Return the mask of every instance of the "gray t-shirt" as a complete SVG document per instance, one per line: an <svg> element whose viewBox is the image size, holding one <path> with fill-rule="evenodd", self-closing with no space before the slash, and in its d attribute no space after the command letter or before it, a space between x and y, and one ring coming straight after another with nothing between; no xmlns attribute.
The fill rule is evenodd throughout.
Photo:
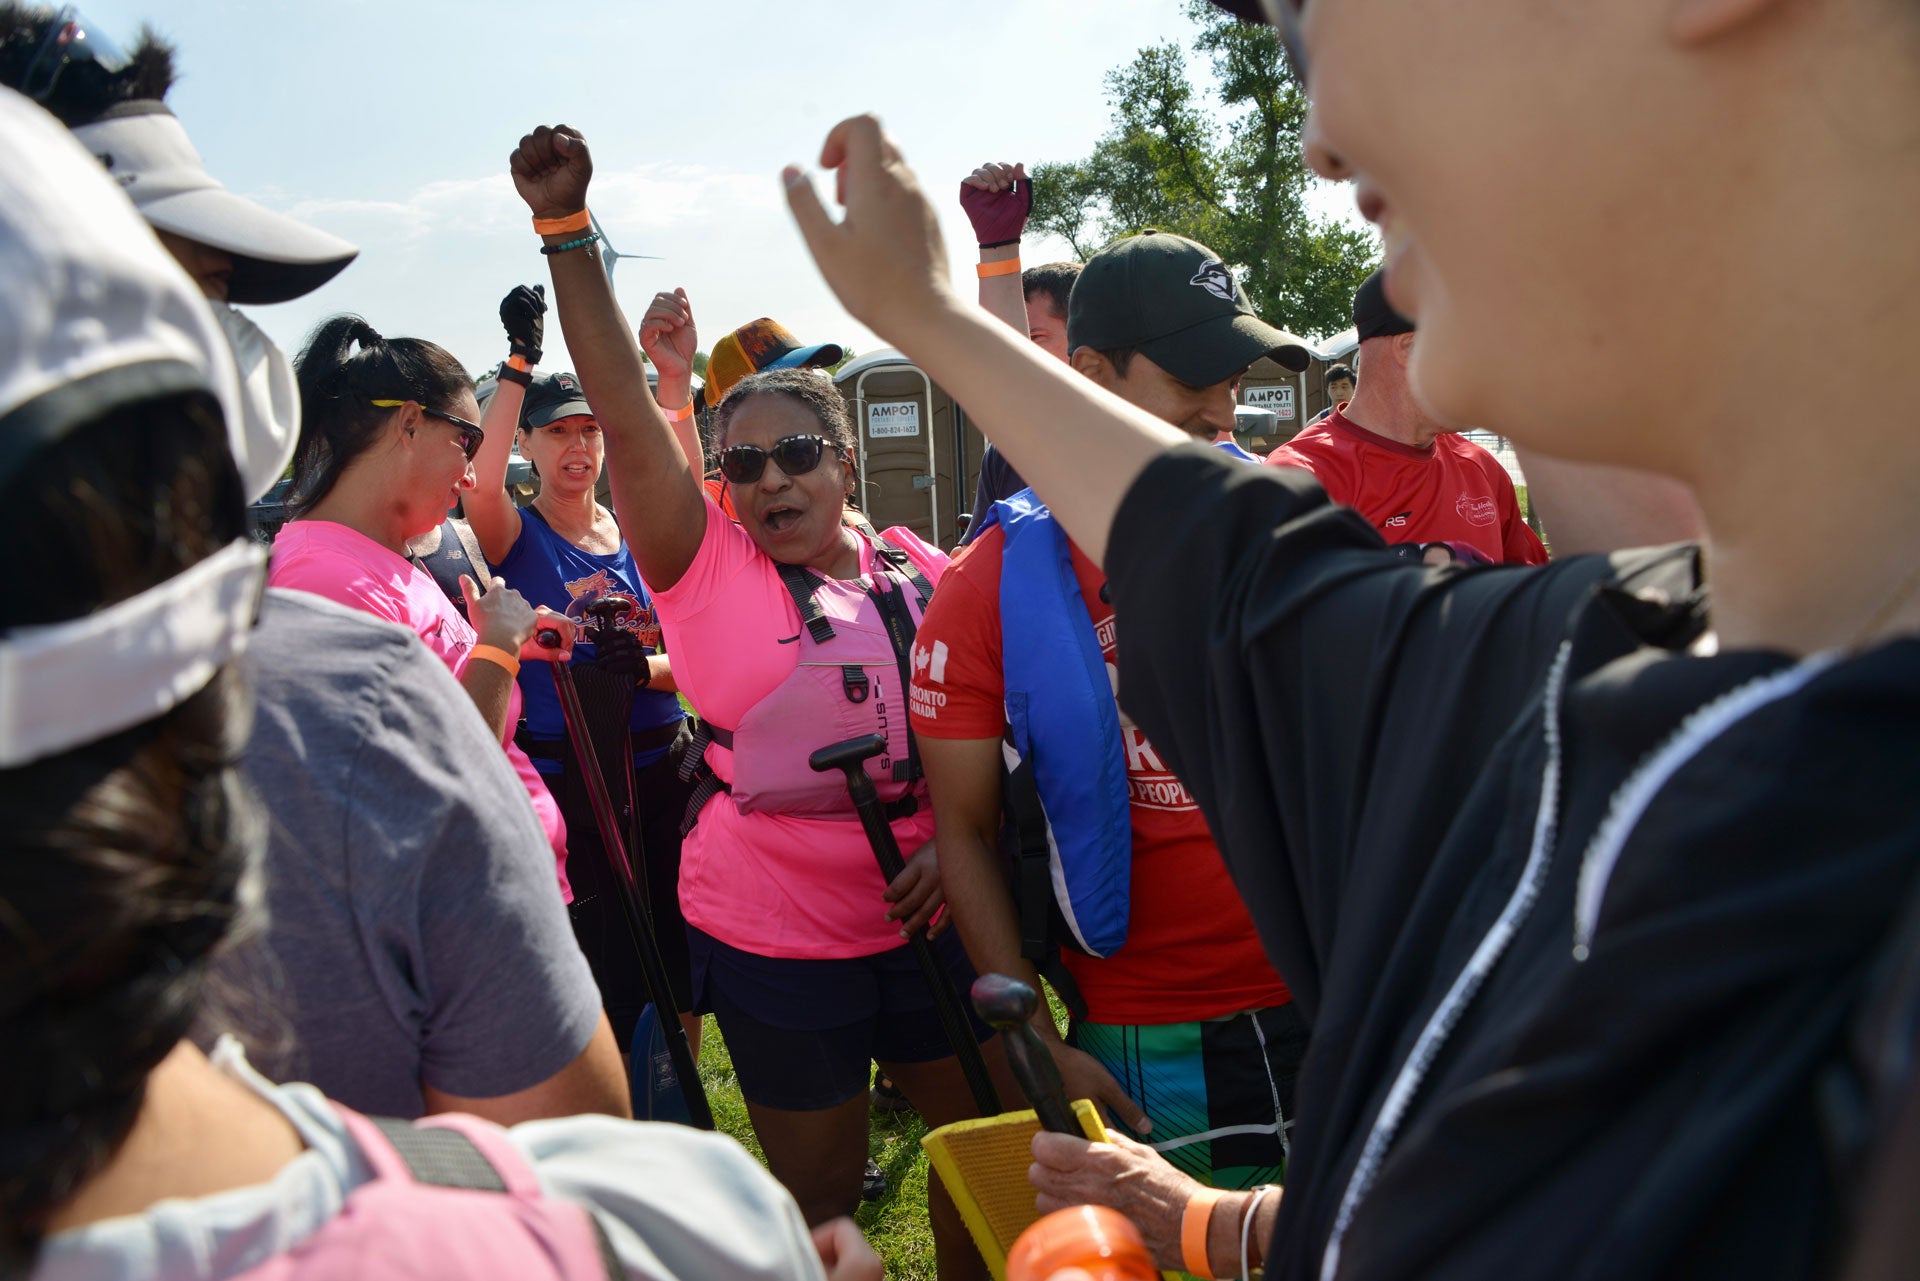
<svg viewBox="0 0 1920 1281"><path fill-rule="evenodd" d="M741 1281L822 1281L824 1273L797 1205L781 1186L732 1139L679 1126L586 1116L524 1123L506 1132L534 1169L543 1193L592 1208L630 1279L737 1278ZM306 1149L268 1182L197 1198L162 1200L139 1214L113 1218L54 1235L45 1242L30 1281L225 1281L299 1244L341 1211L347 1196L373 1176L336 1109L310 1085L273 1086L251 1069L230 1037L215 1048L214 1064L273 1103L298 1131ZM547 886L557 895L548 860Z"/></svg>
<svg viewBox="0 0 1920 1281"><path fill-rule="evenodd" d="M259 709L244 765L269 815L265 934L239 942L218 962L218 973L241 997L225 1018L252 1043L262 1068L278 1079L311 1081L330 1097L367 1114L412 1118L423 1113L422 1085L465 1097L494 1097L533 1087L566 1067L585 1049L601 1017L599 994L572 934L555 882L551 849L519 779L467 695L440 660L407 630L307 593L269 589L248 656Z"/></svg>

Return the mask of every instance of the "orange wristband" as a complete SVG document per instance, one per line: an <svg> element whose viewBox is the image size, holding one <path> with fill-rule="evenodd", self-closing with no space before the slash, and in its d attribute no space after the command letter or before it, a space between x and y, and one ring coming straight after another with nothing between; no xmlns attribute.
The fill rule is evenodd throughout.
<svg viewBox="0 0 1920 1281"><path fill-rule="evenodd" d="M1014 258L988 263L981 263L976 266L976 275L982 279L1020 273L1022 269L1021 260Z"/></svg>
<svg viewBox="0 0 1920 1281"><path fill-rule="evenodd" d="M506 363L509 367L523 373L530 372L530 366L524 357L517 355L511 355Z"/></svg>
<svg viewBox="0 0 1920 1281"><path fill-rule="evenodd" d="M694 407L691 399L686 405L674 410L662 410L669 422L677 423L692 418L694 414Z"/></svg>
<svg viewBox="0 0 1920 1281"><path fill-rule="evenodd" d="M556 235L582 231L589 229L591 221L590 213L584 208L575 213L557 218L533 218L533 225L536 232L541 235Z"/></svg>
<svg viewBox="0 0 1920 1281"><path fill-rule="evenodd" d="M1191 1196L1183 1212L1181 1234L1182 1259L1185 1270L1197 1277L1210 1277L1214 1275L1211 1271L1207 1247L1208 1229L1212 1210L1223 1194L1218 1188L1202 1187Z"/></svg>
<svg viewBox="0 0 1920 1281"><path fill-rule="evenodd" d="M510 677L517 677L521 666L519 658L497 647L483 644L474 646L469 652L469 660L477 660L492 663L506 670Z"/></svg>

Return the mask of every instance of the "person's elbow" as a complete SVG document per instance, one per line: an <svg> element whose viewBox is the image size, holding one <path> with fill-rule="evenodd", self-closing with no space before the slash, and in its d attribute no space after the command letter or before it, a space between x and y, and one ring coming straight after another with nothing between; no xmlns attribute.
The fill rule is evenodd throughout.
<svg viewBox="0 0 1920 1281"><path fill-rule="evenodd" d="M632 1116L631 1097L619 1050L606 1016L603 1012L587 1045L575 1059L554 1075L524 1090L492 1097L455 1096L429 1087L422 1088L427 1113L467 1112L506 1127L532 1120L596 1113L627 1119Z"/></svg>

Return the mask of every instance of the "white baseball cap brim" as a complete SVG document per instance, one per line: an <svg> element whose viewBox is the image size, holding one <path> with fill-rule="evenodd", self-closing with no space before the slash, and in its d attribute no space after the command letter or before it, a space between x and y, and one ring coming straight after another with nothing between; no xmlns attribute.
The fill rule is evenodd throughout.
<svg viewBox="0 0 1920 1281"><path fill-rule="evenodd" d="M228 300L235 304L265 304L292 300L318 288L346 267L359 253L351 243L234 194L211 176L180 123L161 101L144 100L116 106L98 121L74 129L74 134L104 165L151 226L227 252L235 259Z"/></svg>

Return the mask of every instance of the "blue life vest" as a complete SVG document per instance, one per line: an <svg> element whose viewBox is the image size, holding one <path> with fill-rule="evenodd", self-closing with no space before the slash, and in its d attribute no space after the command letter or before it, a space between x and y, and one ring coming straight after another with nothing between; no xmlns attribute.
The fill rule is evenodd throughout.
<svg viewBox="0 0 1920 1281"><path fill-rule="evenodd" d="M1115 696L1104 655L1082 595L1065 532L1030 488L994 504L980 530L999 525L1005 530L1000 600L1007 731L1004 751L1012 788L1028 764L1044 817L1052 897L1075 947L1098 958L1110 955L1126 941L1130 914L1131 816L1124 747ZM1021 903L1023 937L1035 928L1029 904Z"/></svg>

